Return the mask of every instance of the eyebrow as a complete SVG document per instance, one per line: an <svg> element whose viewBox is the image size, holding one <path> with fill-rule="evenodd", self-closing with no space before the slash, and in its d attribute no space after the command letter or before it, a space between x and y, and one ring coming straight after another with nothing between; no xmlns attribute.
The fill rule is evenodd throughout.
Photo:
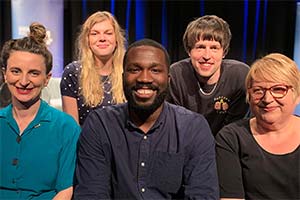
<svg viewBox="0 0 300 200"><path fill-rule="evenodd" d="M152 67L159 66L163 67L166 66L160 63L154 62L149 63L151 64L147 64L147 67L151 68ZM140 65L142 64L136 62L134 63L128 63L128 66L132 65L138 67L142 66Z"/></svg>

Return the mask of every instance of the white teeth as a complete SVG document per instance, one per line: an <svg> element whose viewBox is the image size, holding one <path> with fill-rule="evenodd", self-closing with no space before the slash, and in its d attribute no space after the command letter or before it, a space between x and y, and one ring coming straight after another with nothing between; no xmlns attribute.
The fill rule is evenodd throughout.
<svg viewBox="0 0 300 200"><path fill-rule="evenodd" d="M153 93L153 90L147 89L140 89L136 91L140 94L149 94Z"/></svg>

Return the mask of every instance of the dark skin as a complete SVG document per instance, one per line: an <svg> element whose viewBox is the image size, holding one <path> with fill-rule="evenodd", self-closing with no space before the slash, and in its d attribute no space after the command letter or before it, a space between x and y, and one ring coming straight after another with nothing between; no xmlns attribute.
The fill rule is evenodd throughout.
<svg viewBox="0 0 300 200"><path fill-rule="evenodd" d="M164 52L158 48L150 46L138 46L129 50L127 60L126 66L124 66L124 86L129 105L129 112L130 118L135 125L141 129L144 133L148 132L158 118L162 110L166 92L168 88L168 65L165 59Z"/></svg>

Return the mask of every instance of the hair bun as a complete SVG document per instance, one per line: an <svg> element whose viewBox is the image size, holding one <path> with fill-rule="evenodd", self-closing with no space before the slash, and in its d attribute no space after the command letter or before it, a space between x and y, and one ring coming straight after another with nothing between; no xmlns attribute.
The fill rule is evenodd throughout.
<svg viewBox="0 0 300 200"><path fill-rule="evenodd" d="M46 32L46 28L41 24L37 22L35 22L31 24L29 28L30 30L29 37L33 39L37 42L41 44L47 45L46 44L46 36L47 38Z"/></svg>

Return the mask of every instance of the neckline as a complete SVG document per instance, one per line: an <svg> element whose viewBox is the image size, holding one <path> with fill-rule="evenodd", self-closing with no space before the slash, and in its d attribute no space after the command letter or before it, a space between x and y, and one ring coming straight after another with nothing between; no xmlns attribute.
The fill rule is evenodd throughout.
<svg viewBox="0 0 300 200"><path fill-rule="evenodd" d="M199 82L199 80L197 80L197 85L198 83L199 90L203 95L208 96L209 96L214 93L215 90L218 84L218 82L215 83L213 89L209 92L205 92L202 88Z"/></svg>
<svg viewBox="0 0 300 200"><path fill-rule="evenodd" d="M257 140L253 134L253 131L251 127L251 119L248 119L248 129L250 133L252 140L258 148L262 150L265 153L269 155L274 156L281 157L291 155L297 152L300 148L300 144L294 149L292 151L281 153L274 153L270 151L269 151L262 146Z"/></svg>

